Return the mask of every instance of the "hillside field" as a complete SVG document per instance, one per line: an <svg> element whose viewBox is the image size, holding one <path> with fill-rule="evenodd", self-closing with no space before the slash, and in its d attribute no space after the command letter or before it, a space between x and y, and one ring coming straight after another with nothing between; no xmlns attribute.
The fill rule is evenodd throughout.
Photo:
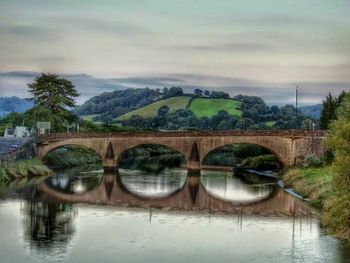
<svg viewBox="0 0 350 263"><path fill-rule="evenodd" d="M227 111L231 115L237 116L241 116L242 112L239 110L241 103L240 101L231 99L202 98L194 98L190 103L191 97L187 96L180 96L176 97L173 97L155 102L148 105L132 111L118 117L117 120L124 120L128 119L134 115L138 115L145 118L155 117L159 108L165 105L169 107L169 112L174 112L180 109L184 109L188 108L198 117L211 117L217 114L218 111L223 110Z"/></svg>
<svg viewBox="0 0 350 263"><path fill-rule="evenodd" d="M197 117L209 117L209 118L217 114L218 111L222 110L227 111L230 115L237 116L241 116L242 112L239 110L241 103L241 102L237 100L227 99L200 98L197 98L193 99L189 108Z"/></svg>
<svg viewBox="0 0 350 263"><path fill-rule="evenodd" d="M177 97L173 97L166 99L157 101L141 108L129 112L125 114L118 117L117 120L123 120L128 119L134 115L138 115L145 118L154 117L157 115L157 112L159 108L165 105L169 107L169 112L174 112L180 109L185 109L187 106L191 98L190 96L179 96Z"/></svg>

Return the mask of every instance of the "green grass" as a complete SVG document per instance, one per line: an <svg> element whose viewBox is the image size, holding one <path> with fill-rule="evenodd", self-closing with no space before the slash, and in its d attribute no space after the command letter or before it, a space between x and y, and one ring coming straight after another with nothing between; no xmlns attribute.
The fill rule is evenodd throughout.
<svg viewBox="0 0 350 263"><path fill-rule="evenodd" d="M91 114L87 115L81 115L80 118L84 120L90 121L94 121L92 119L97 116L99 115L97 114Z"/></svg>
<svg viewBox="0 0 350 263"><path fill-rule="evenodd" d="M331 176L330 167L310 168L295 168L291 169L285 174L283 178L286 185L294 189L303 196L310 199L310 204L318 208L323 208L324 202L328 199L332 192L331 185L332 178Z"/></svg>
<svg viewBox="0 0 350 263"><path fill-rule="evenodd" d="M0 168L0 181L12 181L25 178L28 178L40 176L45 176L49 175L53 172L39 160L37 159L28 159L26 160L14 161L14 162L7 164L2 164L3 167Z"/></svg>
<svg viewBox="0 0 350 263"><path fill-rule="evenodd" d="M180 96L176 97L173 97L155 102L153 103L138 109L127 113L118 117L117 120L124 120L128 119L134 115L138 115L145 118L155 117L159 108L165 105L169 106L169 110L170 112L174 112L177 110L181 109L185 109L187 106L191 97L187 96Z"/></svg>
<svg viewBox="0 0 350 263"><path fill-rule="evenodd" d="M189 108L197 117L211 117L217 114L218 111L222 110L226 111L231 115L237 116L241 116L242 112L239 110L241 103L240 101L229 99L223 99L201 98L196 98L192 100L192 101Z"/></svg>
<svg viewBox="0 0 350 263"><path fill-rule="evenodd" d="M103 124L103 122L99 121L93 121L93 118L99 115L100 114L90 114L88 115L83 115L79 116L80 118L86 121L89 121L94 123L95 124Z"/></svg>
<svg viewBox="0 0 350 263"><path fill-rule="evenodd" d="M265 125L268 127L273 127L273 125L277 122L275 121L269 121L265 122Z"/></svg>

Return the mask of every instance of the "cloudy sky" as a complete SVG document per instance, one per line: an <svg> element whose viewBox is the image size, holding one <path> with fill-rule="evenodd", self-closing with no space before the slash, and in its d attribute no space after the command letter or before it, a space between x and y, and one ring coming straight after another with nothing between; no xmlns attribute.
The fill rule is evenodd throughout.
<svg viewBox="0 0 350 263"><path fill-rule="evenodd" d="M285 103L293 101L293 87L301 85L302 104L319 103L328 91L336 93L350 88L350 0L215 0L102 0L98 1L82 0L0 0L0 96L16 95L22 97L27 96L25 82L38 72L54 72L84 79L76 84L82 95L81 102L97 93L116 88L147 86L151 87L179 85L189 89L199 86L227 91L234 95L241 93L262 96L270 103ZM80 84L90 80L86 86Z"/></svg>

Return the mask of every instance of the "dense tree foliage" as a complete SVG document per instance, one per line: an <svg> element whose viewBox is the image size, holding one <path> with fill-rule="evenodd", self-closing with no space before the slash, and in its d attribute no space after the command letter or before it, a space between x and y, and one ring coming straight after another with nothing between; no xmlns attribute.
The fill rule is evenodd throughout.
<svg viewBox="0 0 350 263"><path fill-rule="evenodd" d="M332 183L334 196L326 205L326 209L324 223L336 233L341 233L344 238L350 239L350 162L350 94L343 94L341 98L341 102L336 114L337 120L336 120L330 124L330 128L329 135L327 139L327 145L334 155L334 160L332 166L333 174Z"/></svg>
<svg viewBox="0 0 350 263"><path fill-rule="evenodd" d="M334 98L331 94L330 92L325 101L323 101L323 106L320 118L320 128L325 130L329 129L331 122L337 119L337 110L341 104L342 102L350 93L348 92L343 91L337 98Z"/></svg>
<svg viewBox="0 0 350 263"><path fill-rule="evenodd" d="M274 120L279 117L279 120L275 122L273 126L266 126L265 120L271 121L267 117L255 116L247 117L243 113L244 117L233 116L224 111L220 111L215 115L210 118L206 117L198 118L189 109L180 109L173 113L169 112L168 106L164 106L159 109L156 117L150 118L145 118L136 115L124 121L121 121L121 124L126 127L134 127L146 129L177 130L242 130L251 129L255 130L268 129L291 129L295 128L296 124L300 127L307 129L309 125L303 125L304 121L308 123L307 117L300 115L296 121L295 118L295 114L288 115L291 111L280 111L278 117L274 116L270 117Z"/></svg>
<svg viewBox="0 0 350 263"><path fill-rule="evenodd" d="M330 92L329 94L323 102L323 107L320 118L320 128L324 130L328 129L331 121L336 119L336 113L337 103L337 99L332 96Z"/></svg>
<svg viewBox="0 0 350 263"><path fill-rule="evenodd" d="M55 74L43 74L35 78L34 82L28 85L28 92L32 94L35 106L41 106L45 107L53 113L56 114L67 114L67 108L72 108L76 106L75 102L75 98L79 96L79 95L74 86L70 81L60 77Z"/></svg>

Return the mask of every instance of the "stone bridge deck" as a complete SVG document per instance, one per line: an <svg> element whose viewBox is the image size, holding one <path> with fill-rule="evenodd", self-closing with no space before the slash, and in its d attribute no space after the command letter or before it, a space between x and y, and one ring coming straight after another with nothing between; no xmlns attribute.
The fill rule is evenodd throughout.
<svg viewBox="0 0 350 263"><path fill-rule="evenodd" d="M37 141L37 149L38 157L42 158L49 152L61 146L70 145L75 145L85 147L92 149L100 155L106 168L114 168L118 166L118 160L122 153L129 149L139 145L150 144L155 144L167 146L181 153L186 158L189 170L200 170L201 164L207 154L215 149L225 145L243 143L253 144L261 146L269 150L276 155L282 164L288 166L294 164L297 159L309 154L315 154L319 155L323 153L323 140L325 135L322 131L288 130L278 131L272 130L270 131L208 131L150 132L130 132L108 133L73 133L55 134L38 136Z"/></svg>

